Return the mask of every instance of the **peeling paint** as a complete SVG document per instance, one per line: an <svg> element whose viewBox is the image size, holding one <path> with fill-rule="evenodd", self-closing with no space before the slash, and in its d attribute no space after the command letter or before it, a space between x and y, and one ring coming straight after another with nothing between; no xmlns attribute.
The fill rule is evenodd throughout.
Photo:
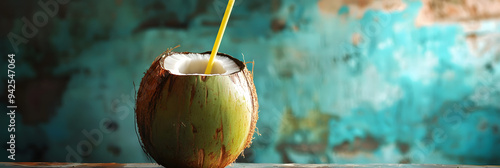
<svg viewBox="0 0 500 168"><path fill-rule="evenodd" d="M338 13L339 9L343 6L347 6L349 9L349 15L359 19L363 17L367 10L379 10L387 12L403 11L406 7L406 4L401 0L384 0L382 1L372 0L320 0L318 2L318 8L322 14L327 14L334 15Z"/></svg>
<svg viewBox="0 0 500 168"><path fill-rule="evenodd" d="M476 22L478 21L495 19L496 20L500 19L500 1L492 0L422 0L423 5L416 20L416 26L425 26L434 24L439 23L447 23L470 22Z"/></svg>

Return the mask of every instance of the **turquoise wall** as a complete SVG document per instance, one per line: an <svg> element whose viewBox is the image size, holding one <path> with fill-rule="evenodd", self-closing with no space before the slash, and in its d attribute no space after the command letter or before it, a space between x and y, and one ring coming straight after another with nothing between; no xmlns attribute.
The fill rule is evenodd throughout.
<svg viewBox="0 0 500 168"><path fill-rule="evenodd" d="M278 163L286 162L307 163L428 163L451 164L500 164L500 49L500 21L495 17L500 6L495 3L471 6L470 1L421 1L411 0L397 1L273 0L238 0L235 5L220 50L242 60L255 62L253 69L260 107L258 130L252 145L237 162ZM169 47L180 45L175 51L203 52L211 49L227 0L120 1L55 1L48 11L36 1L0 1L2 29L1 52L4 57L9 53L16 53L16 97L19 107L16 117L16 161L127 162L149 162L142 151L135 130L134 116L135 92L145 71L156 57ZM26 31L24 18L35 26L36 32ZM25 43L12 43L13 34L25 39ZM0 131L2 142L7 142L8 131ZM8 126L7 118L2 117L2 126ZM6 106L6 96L2 96L1 106ZM7 61L0 61L0 67L7 67ZM474 14L469 8L479 9ZM5 155L0 161L9 161ZM2 81L0 88L7 88ZM0 92L7 95L5 89Z"/></svg>

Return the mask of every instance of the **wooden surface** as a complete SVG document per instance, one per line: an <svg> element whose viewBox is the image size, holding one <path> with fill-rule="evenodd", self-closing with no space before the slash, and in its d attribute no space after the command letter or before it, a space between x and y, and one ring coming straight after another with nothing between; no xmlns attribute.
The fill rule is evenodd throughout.
<svg viewBox="0 0 500 168"><path fill-rule="evenodd" d="M312 168L317 167L348 168L480 168L491 167L500 168L500 166L491 166L469 165L442 165L420 164L259 164L239 163L235 163L227 167L230 168L266 168L270 167L277 168L284 167L282 168L299 167ZM151 163L88 163L59 163L37 162L0 162L0 168L33 167L60 168L80 167L109 168L134 167L141 168L162 168L159 165Z"/></svg>

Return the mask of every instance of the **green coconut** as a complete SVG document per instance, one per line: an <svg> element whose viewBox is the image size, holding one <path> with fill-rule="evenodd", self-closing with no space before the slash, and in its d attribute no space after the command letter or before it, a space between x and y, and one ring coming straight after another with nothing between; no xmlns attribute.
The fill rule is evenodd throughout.
<svg viewBox="0 0 500 168"><path fill-rule="evenodd" d="M156 59L146 73L141 82L138 92L135 111L138 130L143 148L148 155L161 165L167 167L224 167L234 162L243 150L250 146L258 117L258 104L256 92L253 80L253 74L248 71L244 63L226 54L218 53L213 67L212 74L207 75L203 74L210 56L210 52L201 53L173 52L168 51Z"/></svg>

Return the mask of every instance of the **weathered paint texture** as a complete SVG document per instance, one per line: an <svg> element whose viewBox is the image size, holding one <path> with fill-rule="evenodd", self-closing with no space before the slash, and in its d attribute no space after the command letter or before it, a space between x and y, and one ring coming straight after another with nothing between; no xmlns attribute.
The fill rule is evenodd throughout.
<svg viewBox="0 0 500 168"><path fill-rule="evenodd" d="M235 4L220 50L242 60L255 62L253 73L259 101L258 135L254 135L253 144L237 162L275 163L286 162L309 163L409 163L500 164L500 1L495 0L289 0L238 0ZM58 12L25 43L18 46L16 73L19 108L16 132L17 161L130 162L148 162L139 144L134 123L135 92L142 76L156 56L167 48L182 45L174 51L204 52L211 49L227 0L120 1L73 1L58 6ZM15 51L6 36L11 32L22 36L23 16L30 20L37 11L44 11L36 1L12 1L0 1L1 32L0 51L3 56ZM6 131L0 131L1 142L6 142ZM5 107L5 96L1 97L0 106ZM0 61L0 67L6 67L6 61ZM0 82L0 88L5 88L5 82ZM6 75L1 75L1 81L5 81ZM2 125L8 121L2 118ZM6 95L3 89L0 95Z"/></svg>

